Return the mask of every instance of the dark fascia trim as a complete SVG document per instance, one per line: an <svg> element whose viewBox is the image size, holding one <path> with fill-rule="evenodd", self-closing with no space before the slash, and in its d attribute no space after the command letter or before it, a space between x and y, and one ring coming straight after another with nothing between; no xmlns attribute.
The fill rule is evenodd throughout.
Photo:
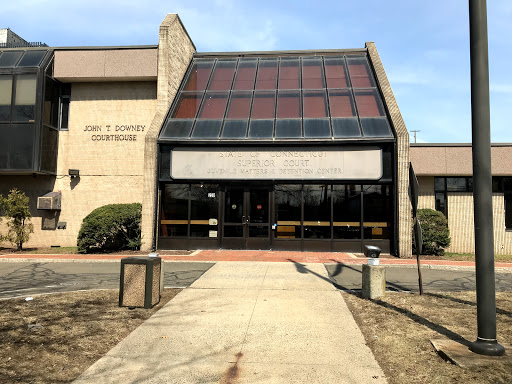
<svg viewBox="0 0 512 384"><path fill-rule="evenodd" d="M410 147L472 147L472 143L410 143ZM491 143L492 148L493 147L512 147L512 143Z"/></svg>
<svg viewBox="0 0 512 384"><path fill-rule="evenodd" d="M356 49L329 49L307 50L293 50L271 51L258 51L236 52L200 52L194 54L194 58L225 57L243 57L278 56L286 56L309 55L313 56L318 55L329 55L352 54L367 54L367 48L358 48Z"/></svg>
<svg viewBox="0 0 512 384"><path fill-rule="evenodd" d="M322 139L314 139L310 138L306 139L278 139L273 141L267 140L255 140L241 139L237 140L229 139L213 139L209 140L199 139L186 139L182 140L170 139L163 139L159 138L157 141L158 144L167 145L175 145L179 146L188 145L201 145L224 146L222 145L243 147L250 146L262 146L270 148L280 146L305 146L303 147L323 145L324 146L350 146L359 145L368 146L396 142L395 138L355 139L339 139L326 141Z"/></svg>
<svg viewBox="0 0 512 384"><path fill-rule="evenodd" d="M158 45L134 45L132 46L80 46L58 47L51 47L56 51L67 51L96 50L117 50L150 49L158 49Z"/></svg>

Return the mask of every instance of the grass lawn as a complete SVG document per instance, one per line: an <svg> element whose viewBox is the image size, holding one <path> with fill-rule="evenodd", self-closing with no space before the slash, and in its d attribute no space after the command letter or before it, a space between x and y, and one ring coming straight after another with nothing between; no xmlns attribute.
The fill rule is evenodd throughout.
<svg viewBox="0 0 512 384"><path fill-rule="evenodd" d="M25 301L23 298L0 300L0 383L68 383L72 381L178 293L180 289L165 289L162 293L161 302L152 309L139 308L132 310L118 306L119 295L117 290L99 290L34 296L33 301Z"/></svg>
<svg viewBox="0 0 512 384"><path fill-rule="evenodd" d="M427 293L423 295L407 293L388 293L381 300L366 300L357 295L346 293L342 293L345 299L376 358L391 384L462 383L468 384L497 383L512 383L512 363L507 363L497 358L495 362L488 366L469 369L464 369L446 362L439 357L429 341L437 338L477 340L475 292L441 292L439 293ZM509 292L496 292L498 342L512 345L512 298Z"/></svg>

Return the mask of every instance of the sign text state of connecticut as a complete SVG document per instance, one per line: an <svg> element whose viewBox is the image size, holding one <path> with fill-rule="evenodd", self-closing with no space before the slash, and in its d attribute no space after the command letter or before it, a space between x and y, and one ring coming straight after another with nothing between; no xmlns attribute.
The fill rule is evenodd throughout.
<svg viewBox="0 0 512 384"><path fill-rule="evenodd" d="M191 179L202 180L225 179L235 180L256 179L286 180L299 179L358 180L379 180L382 176L382 152L380 148L334 150L325 148L291 150L287 148L230 150L213 148L197 149L174 149L171 154L171 178L176 179Z"/></svg>
<svg viewBox="0 0 512 384"><path fill-rule="evenodd" d="M132 142L137 141L137 134L145 131L146 125L133 125L129 124L125 125L110 124L106 125L85 125L83 132L91 132L90 140L96 142Z"/></svg>

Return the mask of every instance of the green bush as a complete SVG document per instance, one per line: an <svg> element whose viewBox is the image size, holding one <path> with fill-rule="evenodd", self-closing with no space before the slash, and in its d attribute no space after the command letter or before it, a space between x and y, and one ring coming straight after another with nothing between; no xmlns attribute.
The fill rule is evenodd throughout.
<svg viewBox="0 0 512 384"><path fill-rule="evenodd" d="M450 245L450 237L447 219L442 212L430 209L419 209L418 212L417 217L420 223L422 231L423 245L422 253L429 255L444 255L444 249Z"/></svg>
<svg viewBox="0 0 512 384"><path fill-rule="evenodd" d="M29 241L30 234L34 232L34 228L31 222L31 215L29 207L29 197L25 195L25 193L15 188L9 192L9 196L5 199L0 195L0 211L4 213L7 218L8 233L4 236L0 235L0 241L6 240L17 246L17 250L19 251L23 250L23 244Z"/></svg>
<svg viewBox="0 0 512 384"><path fill-rule="evenodd" d="M90 253L107 251L126 250L136 250L140 249L141 243L141 229L140 229L142 205L138 203L130 204L111 204L100 207L92 211L89 215L84 218L79 232L77 242L79 253Z"/></svg>

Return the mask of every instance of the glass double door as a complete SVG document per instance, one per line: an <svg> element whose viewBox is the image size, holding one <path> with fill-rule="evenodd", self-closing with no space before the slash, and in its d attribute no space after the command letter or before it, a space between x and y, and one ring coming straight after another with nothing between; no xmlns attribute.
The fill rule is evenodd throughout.
<svg viewBox="0 0 512 384"><path fill-rule="evenodd" d="M270 188L236 187L227 187L224 193L224 208L223 227L222 248L231 249L270 249Z"/></svg>

